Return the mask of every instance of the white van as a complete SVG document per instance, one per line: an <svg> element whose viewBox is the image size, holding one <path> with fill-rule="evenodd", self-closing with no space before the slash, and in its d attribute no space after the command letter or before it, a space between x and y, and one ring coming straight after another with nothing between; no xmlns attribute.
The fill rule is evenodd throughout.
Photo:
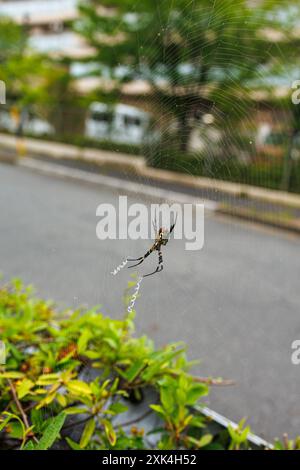
<svg viewBox="0 0 300 470"><path fill-rule="evenodd" d="M54 135L55 133L54 127L44 119L40 117L30 113L29 112L25 119L23 129L25 133L28 133L33 135L40 136Z"/></svg>
<svg viewBox="0 0 300 470"><path fill-rule="evenodd" d="M113 107L103 103L95 102L90 105L88 115L86 122L85 134L87 137L99 140L108 140L116 142L137 145L141 145L143 142L150 124L150 115L147 113L135 107L122 104L118 104Z"/></svg>

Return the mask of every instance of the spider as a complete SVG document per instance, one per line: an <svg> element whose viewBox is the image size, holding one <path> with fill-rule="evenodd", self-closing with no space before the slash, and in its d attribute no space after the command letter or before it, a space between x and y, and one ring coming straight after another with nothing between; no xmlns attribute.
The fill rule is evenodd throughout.
<svg viewBox="0 0 300 470"><path fill-rule="evenodd" d="M170 236L176 224L177 216L174 222L170 227L169 231L163 228L161 226L157 232L156 221L152 224L156 233L156 237L154 242L150 249L142 256L136 259L132 259L126 258L130 262L137 261L139 262L127 268L132 268L137 266L141 264L153 251L158 251L158 264L156 270L150 273L143 276L144 277L150 276L163 270L163 260L161 248L162 246L166 246L170 238Z"/></svg>

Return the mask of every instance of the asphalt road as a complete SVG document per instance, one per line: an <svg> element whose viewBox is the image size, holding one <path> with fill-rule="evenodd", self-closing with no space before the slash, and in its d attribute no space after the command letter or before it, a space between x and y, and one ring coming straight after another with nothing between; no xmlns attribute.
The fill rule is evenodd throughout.
<svg viewBox="0 0 300 470"><path fill-rule="evenodd" d="M171 341L183 340L189 345L188 354L191 359L201 358L201 363L193 369L199 375L221 376L237 381L235 386L214 388L207 402L210 407L234 420L247 416L254 432L269 439L287 431L291 437L300 433L300 367L291 364L291 343L300 337L300 308L299 259L300 239L286 233L276 232L229 219L208 215L205 222L205 246L200 252L185 251L183 241L172 240L164 251L165 271L143 281L137 305L137 333L151 336L159 346ZM109 273L128 255L141 255L148 249L150 241L99 241L96 236L96 207L103 202L118 203L118 191L41 175L24 168L0 164L0 268L6 279L16 275L35 285L39 295L54 299L61 305L88 305L101 304L102 312L117 318L123 315L122 295L129 279L129 270L125 269L115 278ZM150 257L142 271L155 266L155 260Z"/></svg>

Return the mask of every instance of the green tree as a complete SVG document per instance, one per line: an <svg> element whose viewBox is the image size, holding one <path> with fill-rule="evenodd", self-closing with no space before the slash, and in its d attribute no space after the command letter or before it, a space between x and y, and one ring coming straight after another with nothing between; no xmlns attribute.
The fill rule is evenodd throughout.
<svg viewBox="0 0 300 470"><path fill-rule="evenodd" d="M9 19L2 17L0 20L0 59L1 73L3 73L6 62L11 58L22 54L26 46L27 40L26 34L24 29Z"/></svg>
<svg viewBox="0 0 300 470"><path fill-rule="evenodd" d="M37 112L52 124L56 135L61 137L79 134L83 132L85 113L84 108L85 100L78 92L74 78L70 72L70 65L69 60L65 59L59 61L55 61L48 59L40 70L39 79L40 79L39 96L36 101L35 108Z"/></svg>
<svg viewBox="0 0 300 470"><path fill-rule="evenodd" d="M22 133L22 111L31 103L35 101L40 95L39 89L36 85L38 76L42 62L42 58L36 54L29 53L28 42L28 37L26 29L7 18L1 16L0 21L0 79L6 84L6 97L9 104L14 103L14 108L17 113L14 115L18 118L17 129L18 133Z"/></svg>
<svg viewBox="0 0 300 470"><path fill-rule="evenodd" d="M13 64L18 62L23 55L27 44L27 39L26 34L23 28L12 21L2 16L0 19L0 79L6 83L7 91L12 95L12 77L15 73L11 74L13 68Z"/></svg>
<svg viewBox="0 0 300 470"><path fill-rule="evenodd" d="M70 61L63 59L53 59L30 49L28 42L28 34L26 28L15 23L11 20L3 17L0 21L0 80L5 81L8 101L19 111L19 116L27 114L21 112L31 110L35 114L49 121L53 126L57 134L62 135L68 134L78 129L82 129L84 117L84 112L79 109L80 99L76 90L73 78L70 73ZM22 118L18 126L18 132L22 134Z"/></svg>
<svg viewBox="0 0 300 470"><path fill-rule="evenodd" d="M260 78L264 69L274 60L287 60L289 48L278 44L278 40L269 38L288 33L288 25L276 0L263 0L252 2L245 0L191 0L145 0L134 3L130 0L88 0L80 4L81 19L75 24L75 28L96 51L94 59L100 64L100 72L120 86L126 80L142 79L147 81L151 86L153 96L164 113L175 117L178 127L178 134L181 150L186 151L192 129L202 115L212 109L220 125L227 127L233 132L236 121L247 115L252 104L250 91L251 83L255 78ZM120 65L125 72L120 75Z"/></svg>

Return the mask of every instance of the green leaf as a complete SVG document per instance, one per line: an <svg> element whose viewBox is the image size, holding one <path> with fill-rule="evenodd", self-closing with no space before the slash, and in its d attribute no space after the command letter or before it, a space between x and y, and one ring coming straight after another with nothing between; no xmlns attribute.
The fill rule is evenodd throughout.
<svg viewBox="0 0 300 470"><path fill-rule="evenodd" d="M90 386L86 383L82 381L78 380L71 380L66 386L69 391L74 394L87 396L92 394L92 392Z"/></svg>
<svg viewBox="0 0 300 470"><path fill-rule="evenodd" d="M198 442L198 446L199 448L204 447L208 445L212 442L213 436L210 434L205 434L200 438Z"/></svg>
<svg viewBox="0 0 300 470"><path fill-rule="evenodd" d="M118 414L125 412L128 410L128 407L121 403L114 403L109 407L108 411Z"/></svg>
<svg viewBox="0 0 300 470"><path fill-rule="evenodd" d="M108 337L104 338L103 337L103 342L107 343L113 350L117 350L118 346L117 342L112 338Z"/></svg>
<svg viewBox="0 0 300 470"><path fill-rule="evenodd" d="M3 415L8 416L10 416L13 421L14 419L19 422L22 428L23 432L23 438L24 438L26 434L26 430L23 422L19 416L13 413L6 411L5 412L4 410Z"/></svg>
<svg viewBox="0 0 300 470"><path fill-rule="evenodd" d="M199 416L195 415L190 422L190 426L193 427L201 428L205 427L204 421L204 417L203 416Z"/></svg>
<svg viewBox="0 0 300 470"><path fill-rule="evenodd" d="M14 419L10 416L8 416L0 425L0 432L2 431L11 419Z"/></svg>
<svg viewBox="0 0 300 470"><path fill-rule="evenodd" d="M105 432L109 442L112 446L114 446L116 442L116 434L114 430L111 422L107 420L102 420L101 423L103 424Z"/></svg>
<svg viewBox="0 0 300 470"><path fill-rule="evenodd" d="M37 432L40 432L44 423L44 418L42 410L34 408L31 411L30 415L31 421L35 428L36 433Z"/></svg>
<svg viewBox="0 0 300 470"><path fill-rule="evenodd" d="M86 424L81 437L79 446L80 446L81 449L85 448L88 444L94 432L95 428L95 421L92 417Z"/></svg>
<svg viewBox="0 0 300 470"><path fill-rule="evenodd" d="M236 431L235 430L232 426L233 425L229 424L228 425L227 429L230 436L232 440L236 440L235 439L237 435Z"/></svg>
<svg viewBox="0 0 300 470"><path fill-rule="evenodd" d="M189 405L193 405L198 401L200 397L207 395L209 390L206 384L196 384L189 389L187 393L186 404Z"/></svg>
<svg viewBox="0 0 300 470"><path fill-rule="evenodd" d="M100 357L99 352L100 351L86 350L85 352L85 356L90 359L98 359Z"/></svg>
<svg viewBox="0 0 300 470"><path fill-rule="evenodd" d="M185 390L178 388L176 391L176 396L178 404L184 407L187 403L187 396Z"/></svg>
<svg viewBox="0 0 300 470"><path fill-rule="evenodd" d="M160 397L162 404L164 408L168 413L172 413L173 410L175 405L174 397L173 393L173 389L170 387L162 387L160 391Z"/></svg>
<svg viewBox="0 0 300 470"><path fill-rule="evenodd" d="M44 386L51 385L55 383L59 380L59 376L57 373L53 373L51 374L44 374L40 376L37 382L37 385Z"/></svg>
<svg viewBox="0 0 300 470"><path fill-rule="evenodd" d="M284 450L284 446L283 445L279 440L275 440L274 445L274 450Z"/></svg>
<svg viewBox="0 0 300 470"><path fill-rule="evenodd" d="M51 393L41 400L39 403L36 407L37 410L48 405L54 401L56 397L57 393L55 390L53 393Z"/></svg>
<svg viewBox="0 0 300 470"><path fill-rule="evenodd" d="M30 391L34 386L34 383L30 380L25 378L17 387L17 394L19 399L21 399L25 397Z"/></svg>
<svg viewBox="0 0 300 470"><path fill-rule="evenodd" d="M35 450L35 446L32 440L29 440L25 445L22 450Z"/></svg>
<svg viewBox="0 0 300 470"><path fill-rule="evenodd" d="M66 436L66 440L69 445L70 446L72 450L82 450L82 449L79 445L78 443L74 442L71 438L67 437Z"/></svg>
<svg viewBox="0 0 300 470"><path fill-rule="evenodd" d="M126 379L128 382L132 382L139 374L143 368L144 368L145 364L144 360L138 360L128 369L123 373L123 375Z"/></svg>
<svg viewBox="0 0 300 470"><path fill-rule="evenodd" d="M22 424L18 421L11 421L9 425L10 430L9 432L9 436L12 438L18 439L22 440L24 436L24 428Z"/></svg>
<svg viewBox="0 0 300 470"><path fill-rule="evenodd" d="M143 381L150 381L156 374L160 374L161 372L167 365L171 365L171 361L185 350L183 349L172 350L174 349L166 351L160 351L152 354L152 361L150 365L143 371L142 376Z"/></svg>
<svg viewBox="0 0 300 470"><path fill-rule="evenodd" d="M82 414L87 412L87 410L86 408L74 407L69 407L71 408L66 408L64 411L67 415Z"/></svg>
<svg viewBox="0 0 300 470"><path fill-rule="evenodd" d="M152 404L154 405L150 405L149 407L159 414L162 418L165 418L166 414L165 410L161 407L163 406Z"/></svg>
<svg viewBox="0 0 300 470"><path fill-rule="evenodd" d="M248 425L241 433L240 437L240 441L241 443L246 441L249 433L250 432L250 428Z"/></svg>
<svg viewBox="0 0 300 470"><path fill-rule="evenodd" d="M199 439L193 438L195 437L189 436L187 438L188 440L194 447L198 449L208 446L211 442L213 438L214 437L210 434L205 434Z"/></svg>
<svg viewBox="0 0 300 470"><path fill-rule="evenodd" d="M61 413L55 417L50 419L50 423L49 424L45 430L41 439L36 447L36 450L46 450L50 448L58 437L66 418L66 414L62 412L63 413Z"/></svg>
<svg viewBox="0 0 300 470"><path fill-rule="evenodd" d="M20 379L24 377L24 374L20 372L14 371L7 371L9 372L0 373L0 380L1 378L12 379Z"/></svg>
<svg viewBox="0 0 300 470"><path fill-rule="evenodd" d="M77 345L79 354L84 354L85 351L87 347L89 341L92 337L93 336L92 332L88 329L84 329L80 337L79 338L78 343Z"/></svg>
<svg viewBox="0 0 300 470"><path fill-rule="evenodd" d="M65 408L67 405L67 399L65 395L57 393L56 398L59 404L60 404L62 408Z"/></svg>
<svg viewBox="0 0 300 470"><path fill-rule="evenodd" d="M7 351L11 352L12 356L19 362L23 360L24 359L24 355L10 342L8 342L7 345Z"/></svg>

